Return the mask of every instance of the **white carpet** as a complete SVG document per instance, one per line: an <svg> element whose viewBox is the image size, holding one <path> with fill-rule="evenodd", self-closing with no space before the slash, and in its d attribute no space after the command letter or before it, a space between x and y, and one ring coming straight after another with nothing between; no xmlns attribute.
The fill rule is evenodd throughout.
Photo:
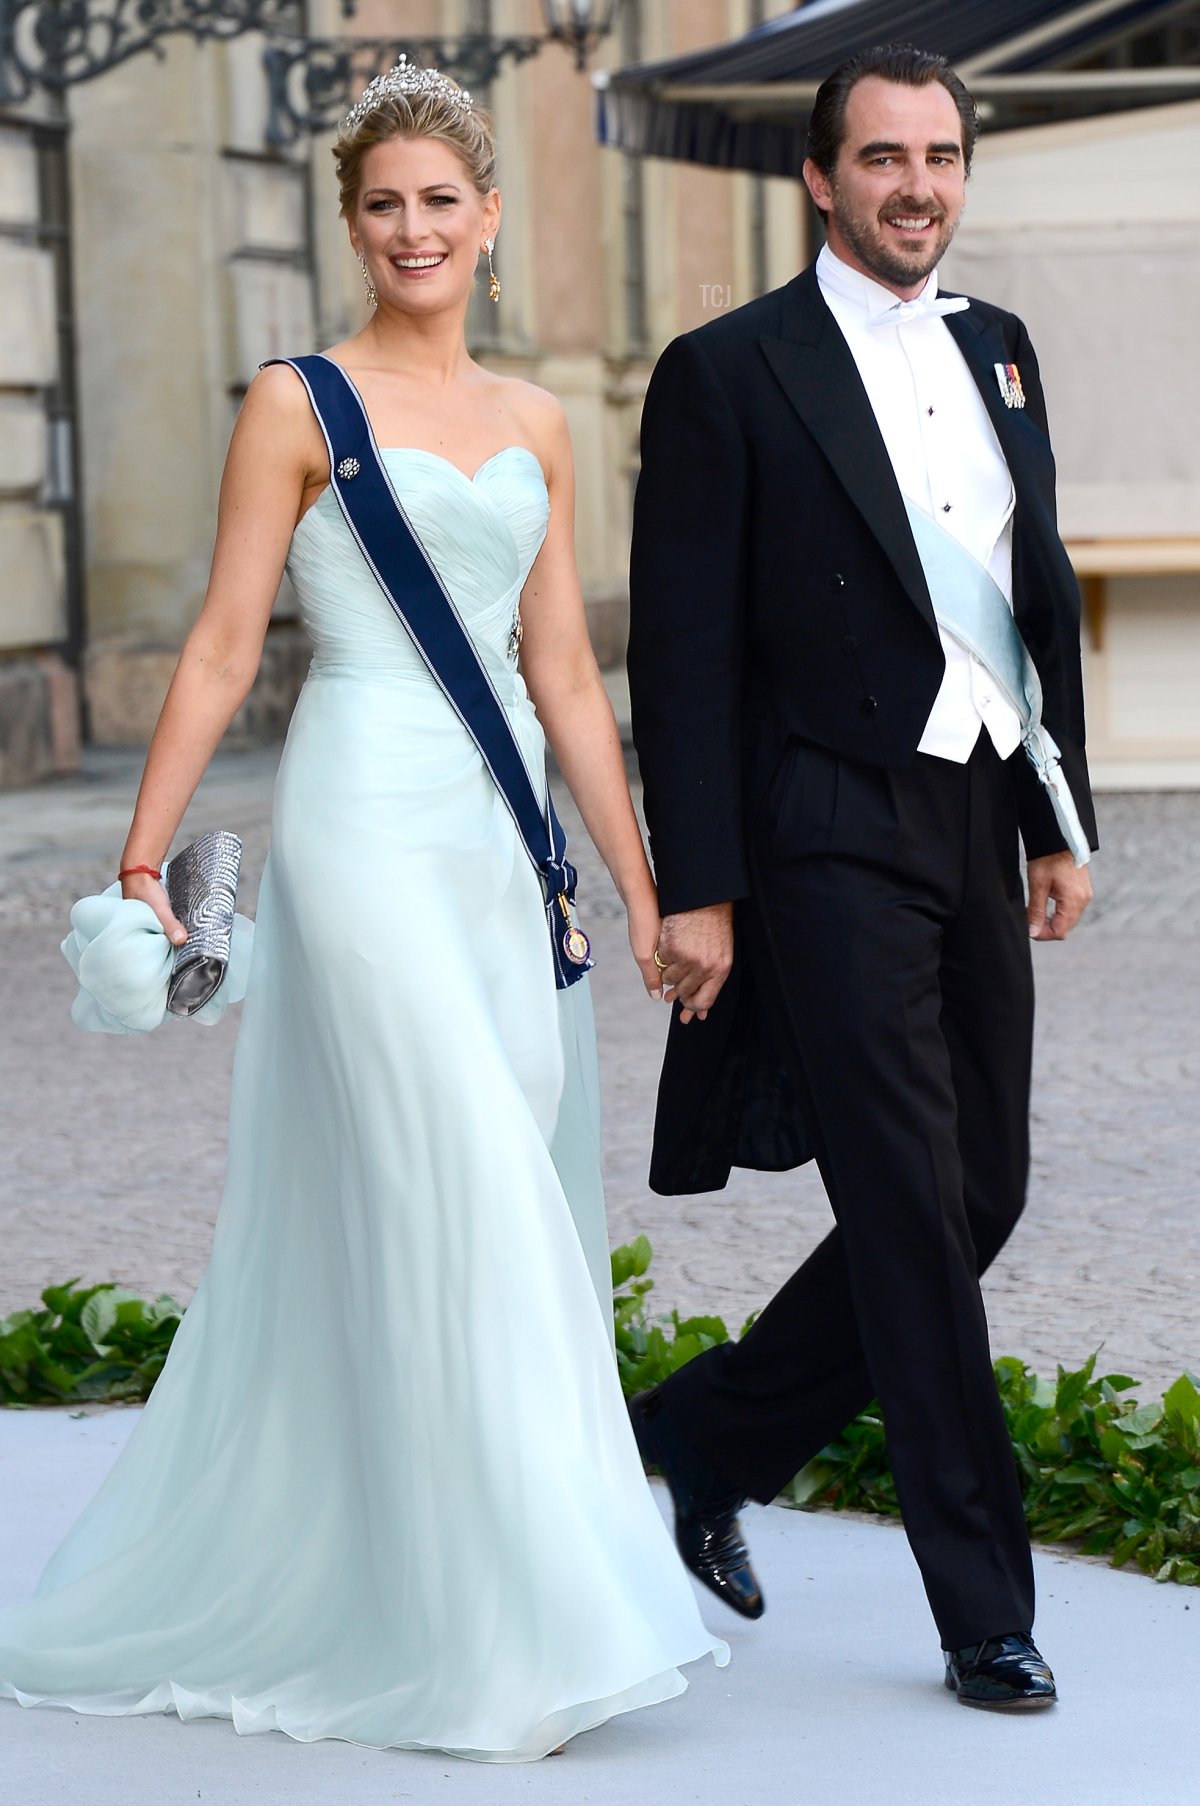
<svg viewBox="0 0 1200 1806"><path fill-rule="evenodd" d="M619 1720L575 1742L564 1756L532 1767L483 1767L431 1756L371 1752L332 1743L302 1746L274 1734L240 1740L227 1723L97 1719L0 1703L0 1806L340 1806L389 1806L392 1801L591 1806L1008 1806L1189 1806L1197 1798L1195 1732L1200 1663L1200 1593L1050 1555L1039 1557L1039 1644L1056 1670L1063 1701L1049 1712L1014 1718L962 1709L943 1688L937 1640L903 1535L894 1526L752 1507L744 1520L769 1603L763 1621L746 1625L713 1600L704 1611L735 1652L728 1670L699 1666L683 1699ZM29 1592L42 1562L105 1472L137 1414L0 1411L0 1601Z"/></svg>

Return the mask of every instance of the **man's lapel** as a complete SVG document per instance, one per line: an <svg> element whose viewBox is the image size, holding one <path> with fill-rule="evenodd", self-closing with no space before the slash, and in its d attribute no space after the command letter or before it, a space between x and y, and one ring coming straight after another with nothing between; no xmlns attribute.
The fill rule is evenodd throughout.
<svg viewBox="0 0 1200 1806"><path fill-rule="evenodd" d="M1053 458L1043 432L1023 408L1008 407L1004 399L996 366L1010 362L999 320L987 318L980 308L975 306L946 317L946 323L980 391L1012 477L1015 499L1013 526L1014 546L1027 534L1039 539L1054 559L1062 555L1056 524L1039 490L1035 473ZM1032 598L1014 592L1014 613L1019 623L1027 612ZM1014 555L1014 570L1021 559Z"/></svg>
<svg viewBox="0 0 1200 1806"><path fill-rule="evenodd" d="M834 470L850 498L891 561L907 593L933 630L936 624L925 577L887 450L852 355L821 294L813 267L794 279L785 292L781 336L761 339L764 355L787 397Z"/></svg>
<svg viewBox="0 0 1200 1806"><path fill-rule="evenodd" d="M997 367L1008 364L1008 353L999 322L986 317L977 306L946 316L945 323L959 348L979 389L1008 464L1019 499L1027 471L1027 459L1031 448L1030 433L1040 436L1039 430L1021 409L1008 406L1003 399Z"/></svg>

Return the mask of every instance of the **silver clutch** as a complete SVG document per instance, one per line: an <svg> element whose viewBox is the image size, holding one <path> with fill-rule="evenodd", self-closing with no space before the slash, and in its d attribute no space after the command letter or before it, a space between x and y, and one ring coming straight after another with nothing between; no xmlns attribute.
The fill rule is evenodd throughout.
<svg viewBox="0 0 1200 1806"><path fill-rule="evenodd" d="M187 932L188 939L176 952L168 985L167 1010L178 1016L190 1016L208 1002L222 982L229 962L242 844L238 836L222 830L204 834L168 862L163 882L173 911Z"/></svg>

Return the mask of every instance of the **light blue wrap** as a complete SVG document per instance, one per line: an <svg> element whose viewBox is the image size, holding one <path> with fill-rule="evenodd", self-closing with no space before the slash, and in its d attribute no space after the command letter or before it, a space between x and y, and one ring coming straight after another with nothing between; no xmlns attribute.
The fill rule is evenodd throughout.
<svg viewBox="0 0 1200 1806"><path fill-rule="evenodd" d="M71 1008L72 1021L85 1030L114 1034L134 1034L152 1031L168 1018L167 991L175 951L153 911L144 901L123 898L117 882L100 894L81 898L70 913L71 930L60 947L81 985ZM229 1005L244 998L254 931L253 921L236 914L228 969L212 998L188 1020L212 1025L220 1021Z"/></svg>
<svg viewBox="0 0 1200 1806"><path fill-rule="evenodd" d="M1009 603L987 569L929 514L906 497L905 506L925 575L937 623L976 656L998 684L1021 721L1023 748L1047 794L1076 868L1090 863L1090 845L1061 766L1060 748L1042 722L1043 695L1039 675L1018 630Z"/></svg>

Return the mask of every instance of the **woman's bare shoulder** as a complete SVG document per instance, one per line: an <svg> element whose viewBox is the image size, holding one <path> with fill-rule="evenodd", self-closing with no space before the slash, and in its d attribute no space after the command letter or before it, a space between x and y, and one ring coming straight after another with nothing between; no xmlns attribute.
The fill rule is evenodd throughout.
<svg viewBox="0 0 1200 1806"><path fill-rule="evenodd" d="M566 425L566 416L562 403L551 391L526 379L514 377L495 377L496 384L500 385L505 401L518 415L548 430L556 430Z"/></svg>
<svg viewBox="0 0 1200 1806"><path fill-rule="evenodd" d="M284 363L273 363L260 368L248 387L238 419L236 438L269 448L275 461L296 462L307 470L327 463L323 439L305 388L297 372Z"/></svg>
<svg viewBox="0 0 1200 1806"><path fill-rule="evenodd" d="M242 411L251 410L255 416L264 419L270 418L281 424L291 422L299 426L307 418L312 419L311 408L304 385L298 373L286 362L272 362L261 367L248 385Z"/></svg>
<svg viewBox="0 0 1200 1806"><path fill-rule="evenodd" d="M532 446L545 466L551 468L569 453L570 443L566 412L560 400L547 389L521 378L502 377L494 379L500 384L504 403L526 442Z"/></svg>

